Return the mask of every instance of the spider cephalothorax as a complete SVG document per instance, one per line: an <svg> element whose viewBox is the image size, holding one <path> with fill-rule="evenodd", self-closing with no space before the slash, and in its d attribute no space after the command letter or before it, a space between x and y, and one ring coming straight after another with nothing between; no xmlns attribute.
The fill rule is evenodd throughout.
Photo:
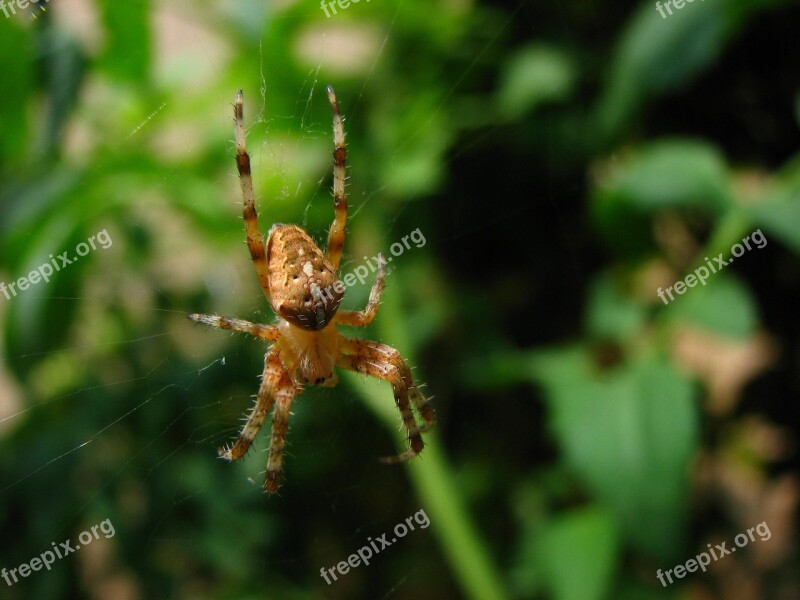
<svg viewBox="0 0 800 600"><path fill-rule="evenodd" d="M435 418L433 408L414 383L411 371L397 350L382 343L340 336L336 324L366 326L375 318L384 283L385 269L383 258L379 255L378 270L366 308L362 311L338 311L345 289L336 276L344 243L347 206L345 191L346 150L343 122L333 89L328 86L327 93L333 112L334 147L334 220L329 233L326 254L301 227L276 223L270 230L266 244L259 228L243 122L243 93L238 91L234 108L236 159L243 196L243 212L248 248L262 288L278 319L277 324L265 325L232 318L190 313L189 319L219 328L245 332L273 343L267 353L257 400L236 442L230 447L219 449L220 456L231 461L240 458L247 452L273 405L271 442L264 489L274 493L279 488L290 404L306 383L333 387L337 382L334 365L389 381L408 436L409 449L398 456L384 460L395 463L413 457L423 449L424 444L420 433L433 425ZM418 427L412 409L412 403L424 419L424 427Z"/></svg>

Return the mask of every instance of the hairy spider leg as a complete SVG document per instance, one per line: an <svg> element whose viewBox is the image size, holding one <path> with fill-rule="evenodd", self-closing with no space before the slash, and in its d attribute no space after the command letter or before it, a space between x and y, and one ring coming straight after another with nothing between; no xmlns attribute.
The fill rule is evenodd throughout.
<svg viewBox="0 0 800 600"><path fill-rule="evenodd" d="M375 280L371 289L368 301L365 309L358 311L354 311L340 310L334 317L334 322L344 325L357 326L365 326L370 324L376 316L379 307L380 297L385 285L385 260L382 254L378 254L378 269Z"/></svg>
<svg viewBox="0 0 800 600"><path fill-rule="evenodd" d="M243 91L239 90L236 95L234 110L234 126L236 150L236 159L243 199L243 218L246 232L247 244L260 284L268 300L270 300L268 270L264 239L259 228L257 210L256 212L249 154L246 149L244 124L243 119Z"/></svg>
<svg viewBox="0 0 800 600"><path fill-rule="evenodd" d="M278 386L272 420L272 428L268 462L264 486L265 491L269 493L275 493L280 485L280 478L282 470L286 435L288 428L288 421L290 414L290 406L295 396L296 389L288 372L285 372Z"/></svg>
<svg viewBox="0 0 800 600"><path fill-rule="evenodd" d="M274 325L268 325L253 323L249 321L233 318L193 313L186 316L191 320L220 329L243 332L267 341L276 341L280 336L280 331L278 327Z"/></svg>
<svg viewBox="0 0 800 600"><path fill-rule="evenodd" d="M334 148L333 153L334 164L333 171L334 219L329 234L327 244L327 255L334 267L334 270L338 270L343 247L345 240L345 229L347 217L347 203L345 191L346 175L346 159L347 153L345 143L345 136L343 122L334 90L330 85L326 89L333 115Z"/></svg>
<svg viewBox="0 0 800 600"><path fill-rule="evenodd" d="M266 353L262 379L255 403L248 416L246 422L234 444L219 449L218 453L220 457L230 461L237 460L243 457L247 452L261 428L264 421L282 388L283 379L287 373L285 368L280 359L278 350L273 347Z"/></svg>
<svg viewBox="0 0 800 600"><path fill-rule="evenodd" d="M435 421L435 413L431 405L414 384L410 368L397 350L387 345L369 340L342 338L341 353L337 360L337 366L388 381L392 387L394 397L407 433L409 449L397 456L384 458L383 462L399 462L407 460L422 451L424 444L409 401L413 402L426 423L425 429L431 428Z"/></svg>

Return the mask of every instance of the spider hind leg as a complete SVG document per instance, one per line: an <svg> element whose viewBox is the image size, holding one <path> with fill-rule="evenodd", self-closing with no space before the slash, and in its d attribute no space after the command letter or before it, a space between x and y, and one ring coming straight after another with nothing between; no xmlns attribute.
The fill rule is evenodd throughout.
<svg viewBox="0 0 800 600"><path fill-rule="evenodd" d="M273 407L272 428L268 462L264 488L267 493L274 493L279 489L286 435L288 428L289 408L297 392L296 388L277 348L273 347L266 354L262 380L255 403L248 416L245 424L233 445L221 447L218 451L218 455L225 460L232 461L242 458L248 451L261 428L269 412Z"/></svg>
<svg viewBox="0 0 800 600"><path fill-rule="evenodd" d="M268 462L264 484L264 488L267 493L273 493L277 491L280 485L280 478L282 471L286 436L288 429L288 421L290 414L290 407L295 395L295 388L287 371L281 381L278 395L273 413L272 428Z"/></svg>
<svg viewBox="0 0 800 600"><path fill-rule="evenodd" d="M435 414L433 408L428 401L414 384L410 369L398 351L387 345L368 340L342 338L342 352L337 361L337 366L388 381L392 387L394 397L407 433L409 448L398 456L383 458L381 461L391 463L405 461L419 454L425 448L421 432L430 428L435 423ZM418 426L411 407L412 402L425 420L425 425L421 430Z"/></svg>
<svg viewBox="0 0 800 600"><path fill-rule="evenodd" d="M246 422L237 439L232 445L222 447L217 451L220 457L229 461L237 460L243 457L247 452L261 428L266 417L276 400L284 391L281 384L286 372L285 368L281 361L277 350L273 348L266 355L262 379L255 404L248 415Z"/></svg>

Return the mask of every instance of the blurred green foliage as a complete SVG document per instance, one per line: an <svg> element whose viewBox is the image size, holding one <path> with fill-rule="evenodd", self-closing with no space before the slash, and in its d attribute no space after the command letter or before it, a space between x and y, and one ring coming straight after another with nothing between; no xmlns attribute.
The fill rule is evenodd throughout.
<svg viewBox="0 0 800 600"><path fill-rule="evenodd" d="M796 436L797 345L800 266L800 159L796 146L800 89L785 76L799 67L788 35L800 21L797 5L788 1L720 0L694 3L664 20L651 4L585 3L360 2L328 19L316 3L201 2L190 8L101 0L72 11L54 4L32 21L22 14L0 20L0 280L10 283L104 229L114 241L0 305L3 363L0 372L1 565L10 569L109 517L117 532L99 551L83 550L3 591L6 598L552 598L560 600L679 597L692 587L661 588L654 572L684 561L732 524L724 499L699 500L692 474L698 455L717 449L716 432L751 411L785 423ZM231 100L243 88L262 230L275 222L299 223L321 241L332 217L328 83L334 85L347 120L350 211L344 273L419 227L427 242L395 259L376 324L348 334L378 339L401 350L435 399L440 420L424 454L402 469L376 463L401 437L389 386L352 375L333 390L307 389L294 405L284 483L277 498L262 495L265 430L255 453L233 465L217 460L214 449L232 437L257 387L265 347L259 342L192 326L184 315L197 311L270 321L244 245L231 138ZM679 357L674 340L685 332L712 336L724 347L752 343L766 330L787 356L753 386L733 386L746 409L710 416L711 383ZM318 575L423 507L432 527L413 533L329 587ZM760 227L769 242L665 306L655 294ZM364 306L369 283L348 290L346 308ZM773 567L789 584L795 563ZM759 42L767 60L749 51ZM780 472L797 470L793 457Z"/></svg>

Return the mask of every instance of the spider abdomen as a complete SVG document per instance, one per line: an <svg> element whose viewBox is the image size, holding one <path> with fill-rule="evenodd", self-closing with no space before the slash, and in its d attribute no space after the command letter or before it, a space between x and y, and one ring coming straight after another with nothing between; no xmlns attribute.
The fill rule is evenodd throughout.
<svg viewBox="0 0 800 600"><path fill-rule="evenodd" d="M278 315L293 324L307 330L321 330L330 322L337 310L342 299L344 290L342 284L336 285L337 279L333 265L308 234L299 226L278 224L270 230L267 245L268 276L270 297L273 308Z"/></svg>

